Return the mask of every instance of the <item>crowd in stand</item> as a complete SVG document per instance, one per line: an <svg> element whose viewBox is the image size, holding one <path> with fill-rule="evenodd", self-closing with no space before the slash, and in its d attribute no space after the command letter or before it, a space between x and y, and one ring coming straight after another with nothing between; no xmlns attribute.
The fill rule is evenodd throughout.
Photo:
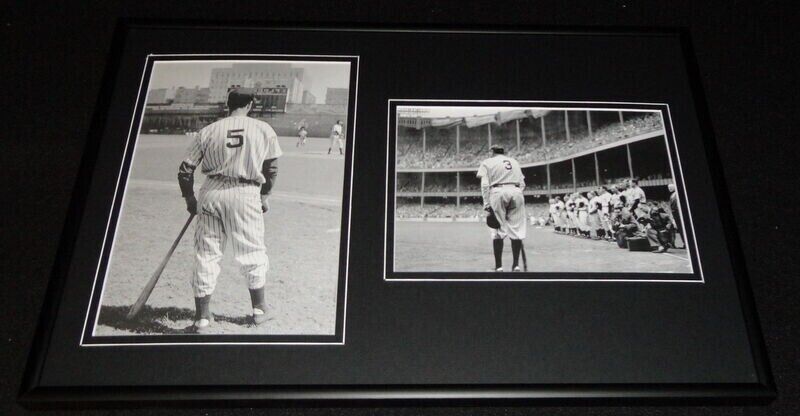
<svg viewBox="0 0 800 416"><path fill-rule="evenodd" d="M579 152L664 128L661 119L657 112L627 119L622 123L610 123L596 129L590 134L588 129L579 130L575 129L567 141L566 136L556 135L549 137L546 143L538 136L533 137L529 134L520 138L520 145L517 149L515 133L511 133L511 129L502 129L502 135L493 136L493 143L503 143L508 155L518 160L521 164L532 163L566 157ZM454 135L447 135L443 138L431 133L423 154L421 137L400 137L397 148L397 169L416 168L474 168L484 159L489 146L486 132L479 134L465 135L461 137L458 152L456 148Z"/></svg>
<svg viewBox="0 0 800 416"><path fill-rule="evenodd" d="M485 217L486 213L482 203L476 202L462 202L458 207L454 202L430 203L426 202L424 206L417 202L407 202L402 199L398 199L395 209L396 214L396 218L407 219L411 218L416 219L442 218L457 219L476 219L481 220ZM526 214L530 219L532 224L545 226L551 224L549 217L549 206L544 203L526 203Z"/></svg>

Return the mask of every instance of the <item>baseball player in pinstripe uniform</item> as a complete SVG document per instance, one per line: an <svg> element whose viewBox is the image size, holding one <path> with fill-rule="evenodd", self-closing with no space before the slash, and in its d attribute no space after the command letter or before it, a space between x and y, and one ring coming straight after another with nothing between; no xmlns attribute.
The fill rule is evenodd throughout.
<svg viewBox="0 0 800 416"><path fill-rule="evenodd" d="M264 288L268 263L264 237L264 222L262 214L269 210L268 198L277 174L277 159L282 154L275 131L267 123L247 116L253 105L253 95L234 89L228 95L229 115L201 129L189 147L187 154L179 168L178 181L189 212L198 216L195 234L195 258L192 282L196 309L193 330L198 333L207 333L214 322L210 309L210 302L220 270L219 266L226 244L230 241L235 259L247 280L251 298L254 324L259 325L267 321ZM196 198L193 189L194 172L198 166L207 177Z"/></svg>
<svg viewBox="0 0 800 416"><path fill-rule="evenodd" d="M524 177L516 160L504 155L504 148L498 145L491 146L493 156L483 161L478 168L477 176L481 181L481 189L484 207L487 211L491 209L500 224L500 228L492 230L493 249L495 260L495 271L503 271L502 264L502 254L505 236L509 237L511 241L513 260L512 271L520 271L518 260L522 249L522 240L526 238L527 227L523 191L525 187Z"/></svg>
<svg viewBox="0 0 800 416"><path fill-rule="evenodd" d="M332 149L335 144L338 144L338 149L341 155L343 151L344 144L342 139L343 135L343 126L341 120L337 120L337 121L332 127L330 135L330 143L328 151L328 154L330 154Z"/></svg>

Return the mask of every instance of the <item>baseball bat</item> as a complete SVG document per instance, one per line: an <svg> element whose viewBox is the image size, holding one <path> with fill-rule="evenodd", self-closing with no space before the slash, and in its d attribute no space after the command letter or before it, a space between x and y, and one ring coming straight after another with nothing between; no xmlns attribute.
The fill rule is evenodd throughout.
<svg viewBox="0 0 800 416"><path fill-rule="evenodd" d="M182 228L166 255L152 275L139 296L137 300L131 307L127 315L127 319L133 319L141 310L149 298L164 269L191 222L195 216L195 214L191 214Z"/></svg>
<svg viewBox="0 0 800 416"><path fill-rule="evenodd" d="M528 270L526 254L522 240L520 240L521 253L522 257L523 265L523 269L526 273Z"/></svg>

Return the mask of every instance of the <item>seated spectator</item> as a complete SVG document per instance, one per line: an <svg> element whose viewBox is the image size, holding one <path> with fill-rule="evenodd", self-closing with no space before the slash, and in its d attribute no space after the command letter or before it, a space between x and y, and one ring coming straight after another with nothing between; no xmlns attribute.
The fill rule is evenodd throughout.
<svg viewBox="0 0 800 416"><path fill-rule="evenodd" d="M639 227L634 217L629 209L622 204L615 206L612 216L612 231L614 232L616 241L619 248L627 248L627 238L636 236L639 230Z"/></svg>
<svg viewBox="0 0 800 416"><path fill-rule="evenodd" d="M638 219L639 223L644 225L647 237L653 247L657 253L662 253L667 251L673 239L672 236L674 229L671 218L664 208L653 202L640 203L640 209L643 213Z"/></svg>

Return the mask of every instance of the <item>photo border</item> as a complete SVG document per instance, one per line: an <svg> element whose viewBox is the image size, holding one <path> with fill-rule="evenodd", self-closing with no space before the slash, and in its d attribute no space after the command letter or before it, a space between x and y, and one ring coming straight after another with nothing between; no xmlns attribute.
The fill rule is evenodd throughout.
<svg viewBox="0 0 800 416"><path fill-rule="evenodd" d="M348 282L349 276L350 242L353 197L354 159L360 55L254 54L177 54L148 54L145 59L131 122L125 145L103 239L79 341L79 347L198 345L345 345ZM97 324L117 227L123 205L133 159L144 115L149 84L154 64L158 62L197 61L208 61L294 61L345 62L350 64L348 100L348 121L346 129L347 144L345 148L344 178L342 198L341 228L339 248L339 265L337 281L334 334L330 335L311 334L307 335L232 334L210 335L186 334L149 334L100 336L94 335ZM90 326L89 316L94 317Z"/></svg>
<svg viewBox="0 0 800 416"><path fill-rule="evenodd" d="M383 280L389 282L594 282L647 283L705 283L692 216L671 115L668 103L614 102L610 101L497 100L443 99L408 99L390 98L387 103L386 197L384 229L384 251ZM522 276L534 274L545 277L540 278L522 277L514 278L512 272L504 272L498 277L496 272L398 272L394 270L394 232L395 222L394 215L389 215L390 207L394 208L396 204L396 191L394 187L396 179L396 165L392 163L392 156L396 154L397 107L402 105L415 106L430 106L441 105L478 107L484 104L491 104L491 107L546 107L560 109L568 108L581 110L596 109L628 111L642 110L659 111L662 117L667 145L667 153L675 184L682 196L679 200L679 207L682 216L683 237L689 230L692 236L685 241L693 273L641 272L527 272ZM610 275L622 276L618 278L575 277L589 275ZM651 278L654 274L665 278ZM559 275L566 275L569 277L555 277ZM688 219L689 227L685 226Z"/></svg>

